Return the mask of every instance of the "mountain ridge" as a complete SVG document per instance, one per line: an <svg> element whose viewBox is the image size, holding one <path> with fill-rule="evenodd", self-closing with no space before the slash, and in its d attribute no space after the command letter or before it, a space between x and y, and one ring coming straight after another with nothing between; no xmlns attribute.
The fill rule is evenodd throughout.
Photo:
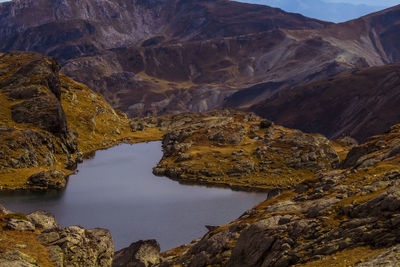
<svg viewBox="0 0 400 267"><path fill-rule="evenodd" d="M44 0L34 2L22 1L3 3L0 7L1 18L0 35L5 41L0 46L0 51L15 50L36 50L47 55L55 56L61 60L63 73L89 86L106 97L107 101L130 116L152 115L195 111L204 112L225 107L248 109L252 110L274 95L308 83L358 69L398 62L400 58L397 18L400 12L400 7L396 6L355 20L338 24L327 23L268 7L222 0L196 1L176 0L154 1L152 7L142 1L132 0L123 3L117 0L97 2L90 0L80 1L75 4L65 0L51 2ZM39 15L47 23L38 25L29 20L30 13ZM18 21L27 16L27 20L20 32L11 33L9 29L18 29ZM62 19L54 19L56 5L63 6L59 13L64 14ZM51 14L40 13L40 6L47 7ZM99 23L95 18L101 18L105 22ZM95 19L85 20L89 15Z"/></svg>

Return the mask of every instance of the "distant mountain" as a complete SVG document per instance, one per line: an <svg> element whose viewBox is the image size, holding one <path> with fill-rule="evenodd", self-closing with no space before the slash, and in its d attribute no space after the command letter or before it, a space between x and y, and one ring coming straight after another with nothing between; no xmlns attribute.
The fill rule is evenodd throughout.
<svg viewBox="0 0 400 267"><path fill-rule="evenodd" d="M326 21L337 22L343 22L361 17L370 13L376 12L392 5L385 2L376 2L372 4L349 3L345 1L339 2L333 2L318 0L236 0L240 2L250 3L270 6L280 8L288 12L299 13L308 17L314 18Z"/></svg>
<svg viewBox="0 0 400 267"><path fill-rule="evenodd" d="M363 141L368 137L384 132L395 122L400 122L400 64L378 66L335 76L282 92L255 106L252 110L266 116L283 125L303 130L307 132L317 132L333 138L338 138L342 136L351 136Z"/></svg>
<svg viewBox="0 0 400 267"><path fill-rule="evenodd" d="M293 30L322 28L330 24L296 14L289 14L279 9L222 0L131 0L127 1L115 0L96 1L92 0L75 1L69 0L39 0L33 1L21 0L0 4L0 51L21 50L37 51L43 54L57 57L63 65L62 71L102 93L116 107L126 111L131 115L185 111L189 110L204 111L214 108L221 104L225 97L238 89L238 85L249 82L247 76L252 75L254 66L249 65L256 57L251 54L277 47L285 38L282 29Z"/></svg>
<svg viewBox="0 0 400 267"><path fill-rule="evenodd" d="M131 116L154 114L176 113L188 111L208 111L216 108L229 107L248 109L260 105L272 97L296 87L357 69L383 65L400 61L400 41L399 36L400 6L395 7L345 23L337 24L320 21L266 6L242 3L225 0L83 0L79 1L67 0L19 0L0 4L0 51L21 50L30 50L57 57L62 65L62 72L102 93L113 106L126 112ZM270 115L257 108L259 114Z"/></svg>

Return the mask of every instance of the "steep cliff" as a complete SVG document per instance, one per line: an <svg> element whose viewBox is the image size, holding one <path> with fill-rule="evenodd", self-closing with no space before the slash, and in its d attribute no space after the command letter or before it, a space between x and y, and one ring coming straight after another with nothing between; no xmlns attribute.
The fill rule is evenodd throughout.
<svg viewBox="0 0 400 267"><path fill-rule="evenodd" d="M143 140L161 139L161 132L156 130L140 135L132 133L128 120L125 114L115 111L102 97L81 84L75 82L69 78L59 74L59 65L54 59L44 57L34 53L27 53L13 52L0 55L0 99L2 104L0 108L0 183L1 189L41 188L43 189L52 188L60 189L66 186L67 176L75 170L77 162L81 161L86 154L123 142L133 142Z"/></svg>

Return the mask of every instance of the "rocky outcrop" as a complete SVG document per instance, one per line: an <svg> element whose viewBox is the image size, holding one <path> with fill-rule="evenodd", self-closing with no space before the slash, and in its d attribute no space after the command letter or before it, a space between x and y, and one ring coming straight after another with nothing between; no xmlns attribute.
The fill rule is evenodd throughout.
<svg viewBox="0 0 400 267"><path fill-rule="evenodd" d="M1 95L3 106L9 113L4 112L1 117L1 122L5 130L0 143L3 151L0 155L0 165L3 170L2 173L6 173L5 169L35 168L41 166L52 167L62 154L66 162L75 160L78 154L77 139L73 132L69 129L66 116L61 101L61 83L58 71L60 67L54 59L46 58L34 53L26 53L14 52L0 55L0 62L3 66L0 78ZM60 171L46 172L31 175L28 186L43 188L62 188L66 185L65 174ZM50 175L53 179L51 183Z"/></svg>
<svg viewBox="0 0 400 267"><path fill-rule="evenodd" d="M13 120L18 123L30 123L53 134L64 136L68 134L68 127L65 114L60 102L61 92L60 80L58 73L60 67L57 62L53 59L46 60L37 55L30 54L30 60L26 60L25 64L20 68L12 64L22 64L15 58L22 57L23 54L13 53L2 55L1 60L3 64L15 61L7 67L15 71L12 76L2 80L0 86L3 92L7 93L9 100L23 100L23 101L11 106L11 115Z"/></svg>
<svg viewBox="0 0 400 267"><path fill-rule="evenodd" d="M190 182L229 186L234 187L267 189L285 188L311 176L319 171L337 167L339 162L338 156L333 146L328 139L320 135L305 134L299 131L291 130L275 125L271 122L249 113L225 110L201 114L192 113L177 115L170 117L164 117L164 121L170 121L170 125L164 122L164 127L170 129L163 139L163 158L153 171L156 175L164 175L183 182ZM135 119L132 123L136 126L139 122Z"/></svg>
<svg viewBox="0 0 400 267"><path fill-rule="evenodd" d="M144 241L143 240L133 243L128 247L116 252L114 257L112 267L146 267L153 266L159 263L161 258L160 253L160 246L156 240L148 240Z"/></svg>
<svg viewBox="0 0 400 267"><path fill-rule="evenodd" d="M7 231L13 230L19 233L12 241L6 240L6 242L10 242L10 246L0 254L0 266L41 266L39 260L44 261L44 258L39 259L28 255L36 248L31 246L42 247L45 252L41 257L49 257L47 260L55 266L90 266L94 267L101 266L111 266L114 250L112 239L109 231L104 229L85 229L79 226L72 226L64 228L57 223L53 215L47 212L39 211L30 214L26 216L20 213L14 213L4 210L0 217L1 220L6 222L6 227L0 230L7 236ZM34 236L34 244L25 242L31 242L29 237L25 237L29 233ZM13 242L18 242L17 245L12 245Z"/></svg>
<svg viewBox="0 0 400 267"><path fill-rule="evenodd" d="M9 189L63 189L67 183L67 176L73 173L86 154L123 142L147 141L161 138L162 132L155 131L145 136L131 131L128 119L124 113L115 111L102 97L84 86L59 73L60 66L54 58L47 58L35 53L13 52L0 55L0 100L2 104L0 114L0 190Z"/></svg>
<svg viewBox="0 0 400 267"><path fill-rule="evenodd" d="M46 171L44 171L34 174L28 178L28 183L30 186L42 188L47 189L61 189L65 188L67 181L67 180L64 173L53 170L45 172Z"/></svg>
<svg viewBox="0 0 400 267"><path fill-rule="evenodd" d="M46 247L49 252L51 261L54 262L55 266L67 266L70 264L78 264L81 266L111 266L111 264L114 252L114 248L110 232L104 229L91 229L87 230L78 226L72 226L59 229L56 228L43 231L38 237L39 241Z"/></svg>
<svg viewBox="0 0 400 267"><path fill-rule="evenodd" d="M343 163L343 168L363 168L368 167L386 159L396 157L400 155L400 146L397 142L400 132L400 125L396 125L392 126L383 139L382 136L371 137L367 142L350 150L350 151Z"/></svg>

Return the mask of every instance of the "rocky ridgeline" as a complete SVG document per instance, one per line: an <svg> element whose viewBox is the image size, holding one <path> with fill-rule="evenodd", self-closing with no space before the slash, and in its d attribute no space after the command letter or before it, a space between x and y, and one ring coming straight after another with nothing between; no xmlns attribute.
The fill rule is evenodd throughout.
<svg viewBox="0 0 400 267"><path fill-rule="evenodd" d="M19 213L13 213L1 207L0 218L2 225L2 241L8 243L7 251L0 251L0 266L22 266L27 267L44 266L48 264L59 267L64 266L110 266L114 252L114 248L111 236L108 230L98 228L94 229L85 229L79 226L61 227L52 215L43 211L37 211L26 216ZM31 254L32 250L31 245L48 252L42 255L42 258L36 258ZM11 239L12 233L18 233L17 236ZM34 236L30 240L29 236Z"/></svg>
<svg viewBox="0 0 400 267"><path fill-rule="evenodd" d="M213 184L239 188L260 189L265 190L281 188L287 188L298 183L304 179L310 179L318 172L337 167L339 163L339 158L332 142L321 135L315 134L308 134L278 126L251 113L247 113L226 110L212 112L205 114L191 113L160 117L156 118L134 119L131 124L133 130L139 130L148 127L159 127L167 133L163 139L163 149L164 155L161 161L153 170L156 175L165 176L184 182Z"/></svg>
<svg viewBox="0 0 400 267"><path fill-rule="evenodd" d="M149 262L158 266L289 266L294 265L305 266L395 266L399 263L400 209L400 125L396 125L383 135L371 138L367 143L354 147L339 168L318 172L316 179L305 180L297 184L293 190L284 191L277 197L268 199L245 213L236 220L227 225L211 229L206 235L190 244L158 254L159 248L155 241L141 241L117 253L118 257L114 261L115 267L122 263L126 266L153 266ZM129 261L136 264L128 265Z"/></svg>

